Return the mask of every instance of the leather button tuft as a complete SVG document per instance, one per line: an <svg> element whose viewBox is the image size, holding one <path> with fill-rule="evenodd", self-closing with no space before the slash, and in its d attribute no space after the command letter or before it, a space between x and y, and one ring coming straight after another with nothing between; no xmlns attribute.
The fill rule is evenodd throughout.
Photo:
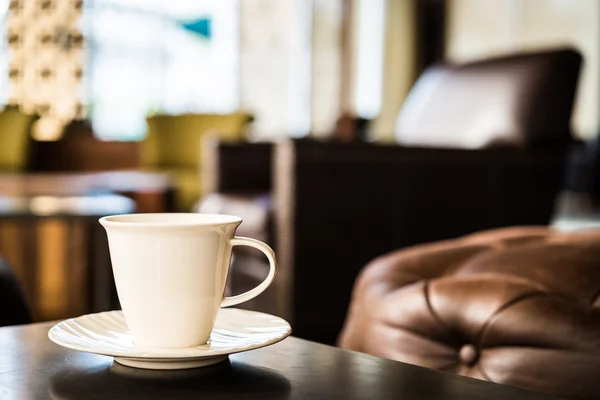
<svg viewBox="0 0 600 400"><path fill-rule="evenodd" d="M474 345L468 344L463 346L460 350L459 355L460 360L465 364L469 365L473 365L477 362L479 357L479 353L477 349Z"/></svg>

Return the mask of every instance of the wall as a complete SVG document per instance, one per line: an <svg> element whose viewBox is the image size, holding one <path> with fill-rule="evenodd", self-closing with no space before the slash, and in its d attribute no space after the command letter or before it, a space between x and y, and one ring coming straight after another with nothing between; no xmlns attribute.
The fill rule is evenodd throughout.
<svg viewBox="0 0 600 400"><path fill-rule="evenodd" d="M594 0L449 0L449 7L447 41L447 59L459 62L496 55L508 52L536 49L560 45L573 45L581 51L586 59L580 84L573 124L578 135L585 138L595 137L600 129L600 1Z"/></svg>
<svg viewBox="0 0 600 400"><path fill-rule="evenodd" d="M414 82L415 76L415 28L414 14L415 0L398 1L394 0L387 0L386 25L384 49L382 109L372 128L372 138L377 141L386 142L393 141L396 120L401 107Z"/></svg>
<svg viewBox="0 0 600 400"><path fill-rule="evenodd" d="M342 110L341 98L340 94L342 89L343 37L344 0L314 0L312 27L312 68L311 91L311 134L316 137L326 137L332 132L336 121Z"/></svg>
<svg viewBox="0 0 600 400"><path fill-rule="evenodd" d="M316 137L325 137L331 134L342 107L340 94L342 89L344 0L241 0L241 107L256 114L257 118L253 130L253 139L258 140L272 140L292 136L298 137L310 134Z"/></svg>
<svg viewBox="0 0 600 400"><path fill-rule="evenodd" d="M240 60L241 76L240 98L241 108L254 113L257 117L253 131L253 138L257 140L282 138L290 136L301 136L307 134L310 129L310 105L312 1L300 0L244 0L240 2L241 40L241 56Z"/></svg>
<svg viewBox="0 0 600 400"><path fill-rule="evenodd" d="M348 36L348 49L344 60L347 76L344 80L342 90L345 95L340 102L343 110L372 120L371 131L371 139L375 141L388 142L393 140L396 119L401 106L415 79L415 0L346 0L350 6Z"/></svg>

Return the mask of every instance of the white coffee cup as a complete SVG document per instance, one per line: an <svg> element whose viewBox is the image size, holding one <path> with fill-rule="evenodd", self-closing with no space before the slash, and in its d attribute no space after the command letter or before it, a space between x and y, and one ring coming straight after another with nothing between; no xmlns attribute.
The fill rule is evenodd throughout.
<svg viewBox="0 0 600 400"><path fill-rule="evenodd" d="M153 348L174 348L193 347L207 343L220 307L228 307L250 300L263 292L273 281L277 272L277 264L273 250L263 242L248 238L234 237L235 231L242 221L240 217L224 215L188 213L163 213L159 214L132 214L102 217L99 221L107 231L110 253L117 291L124 315L135 345ZM234 297L223 297L233 248L239 245L254 247L265 254L270 264L270 270L266 279L254 289Z"/></svg>

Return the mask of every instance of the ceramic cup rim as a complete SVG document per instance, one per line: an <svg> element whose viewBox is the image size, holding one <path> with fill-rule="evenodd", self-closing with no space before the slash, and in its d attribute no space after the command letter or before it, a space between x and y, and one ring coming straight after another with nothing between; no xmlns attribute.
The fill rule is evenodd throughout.
<svg viewBox="0 0 600 400"><path fill-rule="evenodd" d="M99 219L100 224L107 228L111 227L150 228L185 227L211 227L235 224L239 225L242 221L241 217L225 214L203 213L132 213L128 214L121 214L105 216Z"/></svg>

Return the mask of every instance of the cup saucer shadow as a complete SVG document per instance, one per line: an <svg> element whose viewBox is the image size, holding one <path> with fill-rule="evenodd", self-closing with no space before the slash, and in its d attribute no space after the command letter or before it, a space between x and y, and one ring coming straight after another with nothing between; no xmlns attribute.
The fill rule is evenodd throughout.
<svg viewBox="0 0 600 400"><path fill-rule="evenodd" d="M286 399L290 397L291 385L285 377L274 371L237 362L232 363L228 360L213 366L189 370L169 371L146 370L127 367L114 362L110 365L97 369L61 372L51 378L50 397L54 399L109 399L154 398L187 398L191 396L200 398L217 393L233 398L257 399L270 398Z"/></svg>

